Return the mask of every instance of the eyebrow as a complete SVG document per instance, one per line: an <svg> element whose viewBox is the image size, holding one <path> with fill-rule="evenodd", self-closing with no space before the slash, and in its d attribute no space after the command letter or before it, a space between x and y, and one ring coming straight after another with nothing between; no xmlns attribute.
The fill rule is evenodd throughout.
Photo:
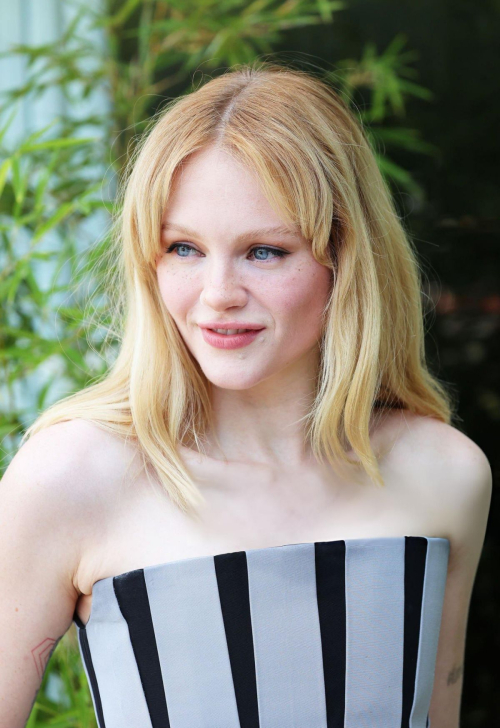
<svg viewBox="0 0 500 728"><path fill-rule="evenodd" d="M246 242L255 238L269 236L267 235L282 236L290 235L293 236L299 236L300 234L299 230L283 226L277 226L273 227L265 227L243 233L235 238L235 242ZM194 230L188 227L166 221L161 227L162 230L175 230L190 237L201 238L202 236Z"/></svg>

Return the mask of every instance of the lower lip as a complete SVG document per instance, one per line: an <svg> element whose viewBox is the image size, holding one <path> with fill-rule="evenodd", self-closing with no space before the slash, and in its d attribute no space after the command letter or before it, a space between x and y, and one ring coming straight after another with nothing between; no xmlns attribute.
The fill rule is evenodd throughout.
<svg viewBox="0 0 500 728"><path fill-rule="evenodd" d="M218 333L210 329L202 328L202 335L205 341L210 345L216 348L223 349L237 349L249 345L263 329L255 330L249 330L244 333L226 335Z"/></svg>

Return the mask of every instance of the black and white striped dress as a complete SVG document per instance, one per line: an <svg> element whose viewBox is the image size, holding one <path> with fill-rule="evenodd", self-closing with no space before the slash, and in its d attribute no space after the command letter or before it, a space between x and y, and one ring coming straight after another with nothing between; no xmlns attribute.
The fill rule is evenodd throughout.
<svg viewBox="0 0 500 728"><path fill-rule="evenodd" d="M94 584L91 615L85 626L75 612L80 649L100 728L427 728L451 542L446 537L404 536L297 543L184 559L151 566L99 580Z"/></svg>

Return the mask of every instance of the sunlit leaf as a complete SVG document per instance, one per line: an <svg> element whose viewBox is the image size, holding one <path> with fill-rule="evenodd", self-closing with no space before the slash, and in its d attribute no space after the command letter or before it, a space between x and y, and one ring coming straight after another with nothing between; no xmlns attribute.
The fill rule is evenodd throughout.
<svg viewBox="0 0 500 728"><path fill-rule="evenodd" d="M6 158L0 166L0 197L1 197L5 184L8 173L11 168L12 164L12 158Z"/></svg>
<svg viewBox="0 0 500 728"><path fill-rule="evenodd" d="M24 152L29 152L46 149L48 150L53 149L57 149L65 147L74 147L92 143L100 140L96 137L91 137L87 138L70 138L49 140L35 144L31 144L23 145L22 150Z"/></svg>
<svg viewBox="0 0 500 728"><path fill-rule="evenodd" d="M35 242L40 240L45 234L51 230L74 211L76 204L73 200L63 204L55 213L36 230L32 240Z"/></svg>

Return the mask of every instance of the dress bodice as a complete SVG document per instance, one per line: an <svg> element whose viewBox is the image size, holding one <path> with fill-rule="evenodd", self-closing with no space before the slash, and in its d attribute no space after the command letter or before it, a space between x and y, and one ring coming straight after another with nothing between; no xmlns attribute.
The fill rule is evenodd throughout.
<svg viewBox="0 0 500 728"><path fill-rule="evenodd" d="M93 586L91 615L86 625L74 614L81 654L91 692L99 728L427 728L448 566L450 541L442 537L400 536L297 543L178 560L138 569L97 581Z"/></svg>

